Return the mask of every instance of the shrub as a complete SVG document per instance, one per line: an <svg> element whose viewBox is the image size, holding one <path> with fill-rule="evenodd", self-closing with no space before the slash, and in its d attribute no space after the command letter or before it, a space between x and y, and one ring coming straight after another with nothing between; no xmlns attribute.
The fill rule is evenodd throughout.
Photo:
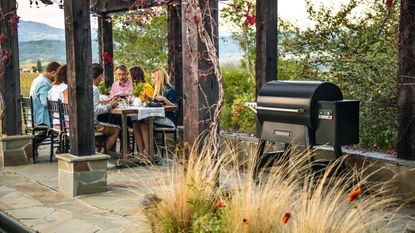
<svg viewBox="0 0 415 233"><path fill-rule="evenodd" d="M248 108L244 107L244 103L249 102L255 101L255 82L251 74L244 69L237 69L233 68L229 69L223 70L224 84L225 95L224 104L221 117L221 128L227 130L234 131L255 132L255 114Z"/></svg>

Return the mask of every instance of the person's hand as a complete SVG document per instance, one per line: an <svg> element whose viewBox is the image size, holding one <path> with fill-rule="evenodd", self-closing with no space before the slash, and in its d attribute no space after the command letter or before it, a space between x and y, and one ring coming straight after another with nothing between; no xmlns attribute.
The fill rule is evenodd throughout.
<svg viewBox="0 0 415 233"><path fill-rule="evenodd" d="M114 108L118 105L118 101L114 100L110 100L109 103L110 104L112 108Z"/></svg>
<svg viewBox="0 0 415 233"><path fill-rule="evenodd" d="M121 91L117 93L116 96L121 97L122 96L126 96L126 92L122 91Z"/></svg>
<svg viewBox="0 0 415 233"><path fill-rule="evenodd" d="M158 95L153 98L160 102L167 103L167 98L163 96L159 95Z"/></svg>
<svg viewBox="0 0 415 233"><path fill-rule="evenodd" d="M144 94L144 98L145 102L149 102L153 99L145 93Z"/></svg>

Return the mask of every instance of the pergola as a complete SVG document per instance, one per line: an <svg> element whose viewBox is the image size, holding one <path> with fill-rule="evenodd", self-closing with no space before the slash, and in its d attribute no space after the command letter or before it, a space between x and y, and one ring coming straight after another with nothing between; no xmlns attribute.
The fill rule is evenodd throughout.
<svg viewBox="0 0 415 233"><path fill-rule="evenodd" d="M158 2L135 0L64 0L64 6L68 75L70 114L69 118L71 123L70 134L71 154L76 156L91 155L95 154L94 143L94 130L91 79L91 52L90 11L99 14L99 33L100 53L107 53L113 56L112 23L106 19L110 13L129 10L138 2L147 2L147 8ZM210 115L206 109L212 109L218 97L217 81L213 75L208 75L196 85L193 78L201 73L189 70L189 63L200 71L208 71L212 65L207 59L195 59L194 53L203 54L205 49L204 45L197 36L191 37L187 34L194 25L181 23L193 16L185 10L187 4L193 4L195 0L181 0L174 7L168 4L168 35L169 51L168 60L169 72L173 80L177 91L183 98L183 106L181 119L184 126L184 136L186 141L193 142L198 135L208 128ZM22 134L22 129L20 102L20 90L17 27L12 27L16 20L16 0L0 1L0 21L1 25L0 32L6 36L2 41L2 62L0 62L0 89L3 95L6 108L4 114L2 128L3 134L10 136ZM275 80L277 76L277 0L256 0L257 27L256 42L256 87L258 91L261 86L268 81ZM401 6L405 13L401 15L401 43L400 58L399 82L406 83L413 83L412 79L406 78L414 76L415 71L411 62L415 56L413 26L409 21L415 14L414 6L403 0ZM398 142L398 153L401 147L408 158L415 158L414 134L415 128L413 98L415 94L411 85L403 86L399 88L400 98L405 102L402 106L398 106L401 111L398 120L399 135L406 139ZM218 0L200 0L200 8L209 7L216 22L218 21ZM113 64L103 60L105 79L106 83L113 83ZM218 36L217 24L212 25L203 21L208 33Z"/></svg>
<svg viewBox="0 0 415 233"><path fill-rule="evenodd" d="M112 22L108 18L111 13L131 10L138 0L87 0L81 1L65 0L64 5L68 73L68 77L71 129L70 134L71 154L76 155L89 155L94 154L94 149L92 93L90 75L91 54L90 11L97 13L99 17L99 46L101 54L106 53L113 56ZM215 76L210 75L197 85L193 83L193 76L198 75L191 72L186 65L189 60L189 53L194 52L203 53L205 48L198 38L192 38L191 42L185 34L187 31L182 22L185 17L189 17L183 9L190 1L183 1L173 7L168 3L168 63L170 75L178 93L183 99L182 119L184 127L185 140L192 141L202 132L208 128L209 118L208 111L198 110L211 108L217 100L218 93ZM277 14L277 2L272 0L262 1L257 2L258 31L257 87L261 87L266 81L276 79L276 53L277 43L275 39L277 34L276 20ZM12 52L10 61L4 63L5 71L2 86L3 90L14 90L5 92L6 113L4 123L4 133L8 135L21 135L20 92L17 29L6 23L2 31L8 35L4 48ZM103 59L105 82L110 85L113 81L113 64ZM213 19L218 20L218 1L200 0L200 7L209 6L212 10ZM16 12L16 1L11 1L2 1L1 6L4 12ZM192 62L200 70L208 70L211 65L206 59L200 59ZM211 34L218 35L218 28L214 25L205 25ZM208 98L208 103L202 99L201 88ZM16 13L12 13L4 18L7 23ZM192 51L182 48L191 44ZM146 7L156 5L157 1L150 3Z"/></svg>

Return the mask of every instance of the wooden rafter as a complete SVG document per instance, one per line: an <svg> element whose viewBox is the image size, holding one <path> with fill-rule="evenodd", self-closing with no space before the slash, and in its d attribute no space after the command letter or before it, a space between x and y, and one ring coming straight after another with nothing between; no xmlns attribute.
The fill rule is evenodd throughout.
<svg viewBox="0 0 415 233"><path fill-rule="evenodd" d="M100 14L105 14L117 12L123 12L131 10L134 10L138 8L148 8L153 7L158 5L162 5L171 2L170 0L154 0L151 2L143 4L141 0L91 0L90 8L92 12L94 12Z"/></svg>

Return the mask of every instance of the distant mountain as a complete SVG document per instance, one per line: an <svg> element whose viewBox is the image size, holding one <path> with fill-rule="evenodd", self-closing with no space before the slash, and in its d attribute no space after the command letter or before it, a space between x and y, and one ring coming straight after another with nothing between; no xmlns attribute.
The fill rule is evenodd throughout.
<svg viewBox="0 0 415 233"><path fill-rule="evenodd" d="M36 41L19 42L19 59L22 64L26 63L35 64L37 60L45 61L49 62L50 61L57 61L61 63L66 63L66 48L65 41L57 40L40 40ZM97 43L92 43L92 54L93 62L98 62L98 47Z"/></svg>
<svg viewBox="0 0 415 233"><path fill-rule="evenodd" d="M46 24L36 22L28 21L20 21L18 28L18 34L19 42L35 41L42 40L58 40L65 41L65 30L63 29L52 27ZM91 28L91 34L92 40L97 40L97 28Z"/></svg>
<svg viewBox="0 0 415 233"><path fill-rule="evenodd" d="M59 40L64 41L65 39L65 30L63 29L55 28L41 23L29 21L20 21L18 28L18 34L19 42L35 41L42 40Z"/></svg>
<svg viewBox="0 0 415 233"><path fill-rule="evenodd" d="M62 63L66 63L65 31L64 29L55 28L42 23L27 21L20 21L18 28L19 50L19 59L22 64L28 63L32 64L39 60L48 62L49 61L57 61ZM93 62L97 62L98 58L97 31L97 29L93 28L91 29L92 45L92 52Z"/></svg>

